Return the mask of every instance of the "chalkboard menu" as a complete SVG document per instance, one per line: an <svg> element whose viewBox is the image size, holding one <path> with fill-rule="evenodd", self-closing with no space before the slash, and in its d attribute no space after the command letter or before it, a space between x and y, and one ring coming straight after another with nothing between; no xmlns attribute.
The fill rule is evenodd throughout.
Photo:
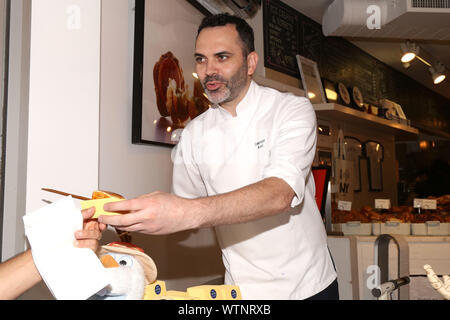
<svg viewBox="0 0 450 320"><path fill-rule="evenodd" d="M389 99L401 105L408 119L428 127L450 132L450 100L436 93L409 77L378 60L344 38L336 37L325 37L322 32L322 26L318 23L278 0L263 0L264 42L265 67L273 69L295 77L300 78L295 55L299 54L317 63L321 77L335 83L341 82L350 89L356 85L361 91L365 102L377 104L380 99Z"/></svg>
<svg viewBox="0 0 450 320"><path fill-rule="evenodd" d="M299 16L297 12L283 3L268 0L264 0L264 5L263 16L264 26L267 26L264 33L265 55L265 66L295 77L300 77L299 71L297 65L296 58L299 48L298 46L299 42L298 36Z"/></svg>

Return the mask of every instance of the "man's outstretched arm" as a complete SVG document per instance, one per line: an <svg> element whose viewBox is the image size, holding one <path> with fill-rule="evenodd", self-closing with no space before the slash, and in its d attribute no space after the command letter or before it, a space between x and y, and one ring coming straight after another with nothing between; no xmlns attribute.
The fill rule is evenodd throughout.
<svg viewBox="0 0 450 320"><path fill-rule="evenodd" d="M99 216L99 222L111 225L122 230L152 234L168 234L180 231L199 228L246 222L277 214L282 212L289 208L294 196L294 191L283 179L271 177L228 193L194 199L182 198L172 194L156 192L142 196L138 198L105 204L104 209L107 211L127 213L122 215L112 216Z"/></svg>

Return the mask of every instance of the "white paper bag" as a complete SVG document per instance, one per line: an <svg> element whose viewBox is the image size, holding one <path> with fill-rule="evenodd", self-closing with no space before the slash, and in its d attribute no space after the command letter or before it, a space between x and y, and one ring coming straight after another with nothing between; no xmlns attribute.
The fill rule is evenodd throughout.
<svg viewBox="0 0 450 320"><path fill-rule="evenodd" d="M337 142L333 145L334 151L332 166L332 178L334 186L333 188L334 194L334 201L337 202L341 200L353 202L354 187L353 185L354 183L353 170L357 169L354 166L353 161L347 159L344 140L344 136L342 130L339 130Z"/></svg>

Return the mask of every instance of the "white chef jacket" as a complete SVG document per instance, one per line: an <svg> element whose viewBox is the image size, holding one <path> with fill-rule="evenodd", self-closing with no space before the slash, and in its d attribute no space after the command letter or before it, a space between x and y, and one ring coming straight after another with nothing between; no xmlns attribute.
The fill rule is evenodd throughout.
<svg viewBox="0 0 450 320"><path fill-rule="evenodd" d="M260 86L252 81L247 94L237 107L237 116L233 117L229 112L219 106L211 108L190 122L182 132L182 137L172 153L174 165L173 178L173 191L176 195L187 198L194 198L226 193L270 177L282 178L296 192L289 211L245 223L220 226L215 228L225 267L225 283L239 285L243 299L305 299L325 289L337 278L328 249L325 228L315 201L315 186L311 169L316 147L317 129L315 112L308 99Z"/></svg>

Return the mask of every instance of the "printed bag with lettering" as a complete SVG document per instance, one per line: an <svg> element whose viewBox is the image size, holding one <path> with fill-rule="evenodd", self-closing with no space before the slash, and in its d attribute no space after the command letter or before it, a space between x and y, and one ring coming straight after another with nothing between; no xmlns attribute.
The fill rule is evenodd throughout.
<svg viewBox="0 0 450 320"><path fill-rule="evenodd" d="M353 161L347 159L344 140L344 136L342 130L339 130L337 142L333 146L334 151L332 165L332 175L334 196L334 202L343 201L352 201L354 192L353 179L353 172L354 168Z"/></svg>

